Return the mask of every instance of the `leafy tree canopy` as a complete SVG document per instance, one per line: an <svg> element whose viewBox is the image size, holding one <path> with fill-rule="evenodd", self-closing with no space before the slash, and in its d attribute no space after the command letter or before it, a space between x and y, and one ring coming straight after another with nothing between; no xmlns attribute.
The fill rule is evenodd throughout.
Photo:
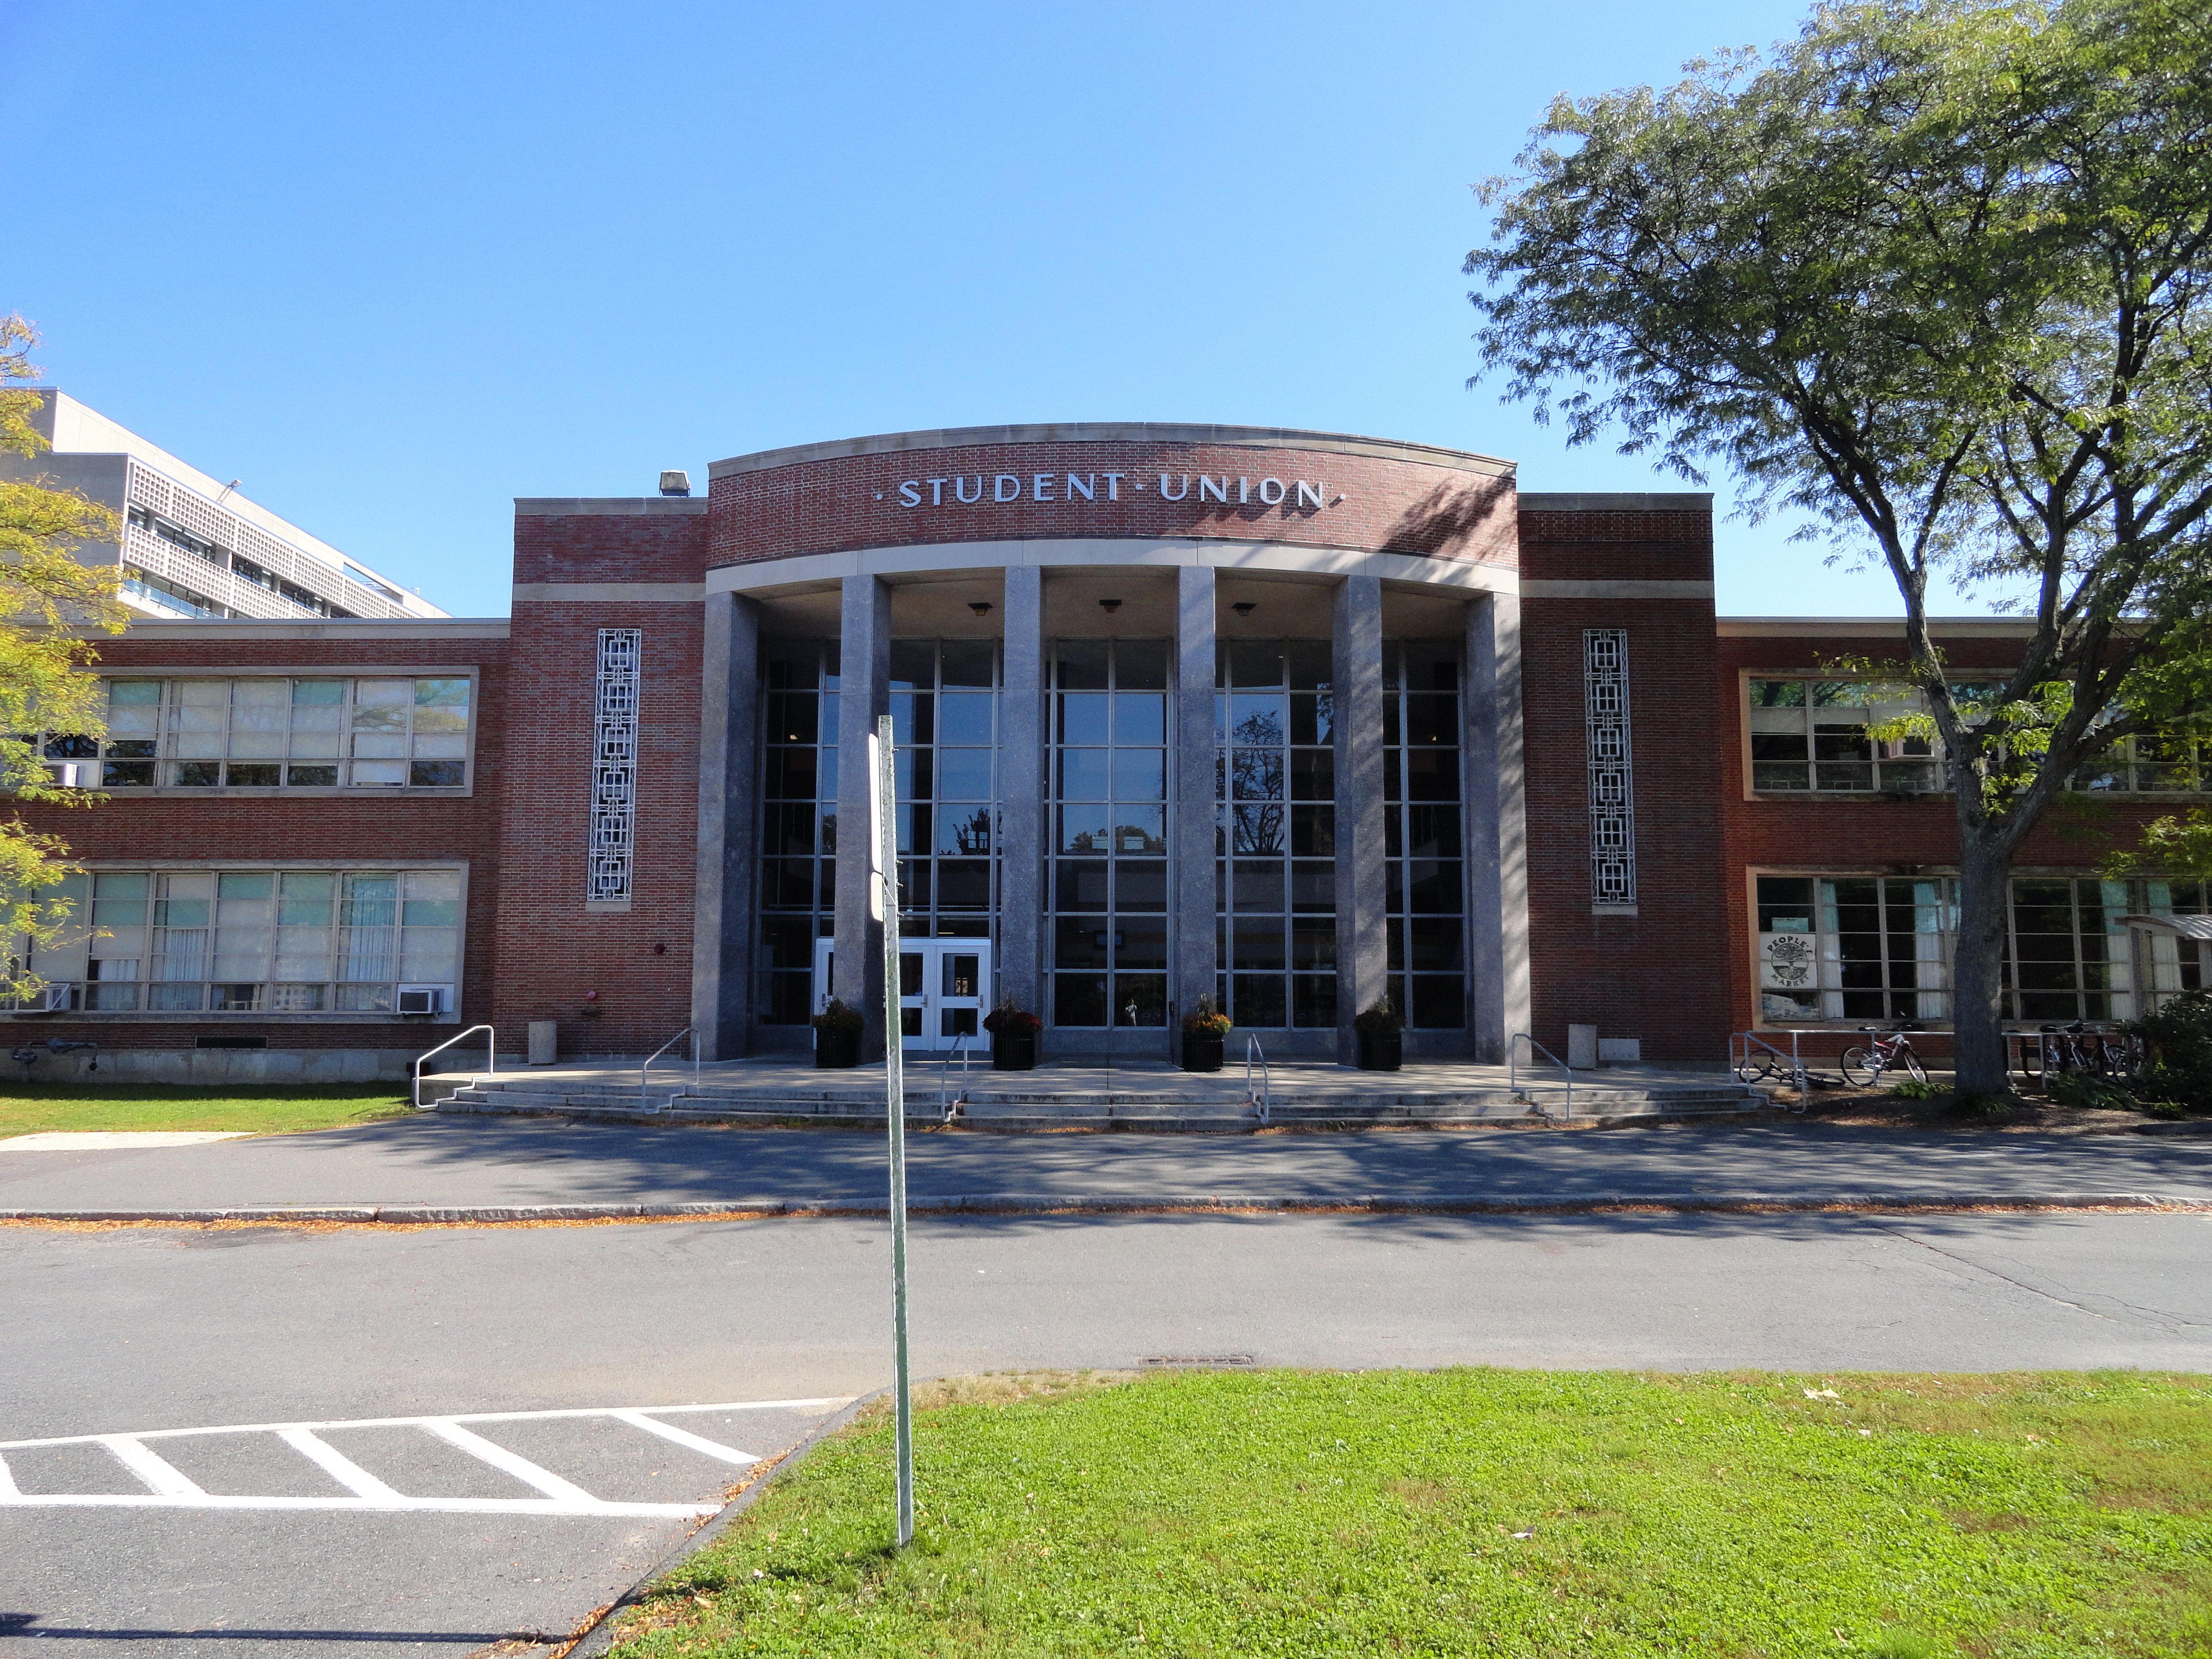
<svg viewBox="0 0 2212 1659"><path fill-rule="evenodd" d="M1680 85L1554 101L1513 177L1483 187L1496 216L1492 244L1469 255L1486 369L1581 443L1617 432L1623 448L1699 483L1717 461L1744 480L1754 513L1791 507L1844 549L1873 551L1893 578L1905 606L1905 675L1923 696L1948 766L1961 832L1962 910L1957 989L1962 1068L1977 1073L1996 1054L1996 957L2010 855L2081 765L2124 736L2191 726L2212 710L2212 12L2192 0L1875 0L1819 8L1796 41L1692 64ZM1948 668L1927 626L1927 583L1936 568L2013 594L2033 628L2014 672L1989 695L1961 701Z"/></svg>
<svg viewBox="0 0 2212 1659"><path fill-rule="evenodd" d="M0 479L0 788L21 799L90 805L97 795L55 787L43 764L41 733L100 736L105 729L100 681L85 669L96 657L88 631L121 632L127 615L116 599L118 572L78 562L76 549L119 534L116 516L108 507L41 479ZM0 822L0 933L16 942L51 947L82 928L57 884L76 870L61 838L37 831L14 813ZM41 371L29 360L37 331L19 314L0 317L0 449L33 459L50 447L31 420L40 403L34 384ZM26 996L39 986L12 950L0 963L0 996Z"/></svg>

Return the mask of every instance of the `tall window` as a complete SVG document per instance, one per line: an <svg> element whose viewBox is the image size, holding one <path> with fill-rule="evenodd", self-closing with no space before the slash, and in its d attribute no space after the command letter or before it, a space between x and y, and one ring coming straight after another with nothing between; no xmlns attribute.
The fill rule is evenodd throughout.
<svg viewBox="0 0 2212 1659"><path fill-rule="evenodd" d="M1051 1023L1062 1027L1161 1026L1166 1024L1169 927L1166 810L1169 785L1167 737L1168 642L1160 641L1060 641L1053 642L1048 711L1049 918L1052 973Z"/></svg>
<svg viewBox="0 0 2212 1659"><path fill-rule="evenodd" d="M268 677L172 679L111 678L106 681L106 739L57 737L46 745L50 758L99 760L100 787L125 790L159 787L324 789L343 787L460 787L469 782L473 684L466 677L407 678Z"/></svg>
<svg viewBox="0 0 2212 1659"><path fill-rule="evenodd" d="M804 1024L813 1014L811 975L815 939L834 933L836 840L838 644L836 641L763 641L760 866L757 1018L763 1024Z"/></svg>
<svg viewBox="0 0 2212 1659"><path fill-rule="evenodd" d="M1948 1021L1957 915L1956 882L1930 878L1768 875L1756 879L1760 1018L1766 1023L1904 1019ZM2023 875L2014 879L2002 969L2003 1018L2023 1024L2124 1019L2139 1012L2138 991L2154 997L2186 988L2201 977L2197 954L2172 939L2150 939L2136 961L2124 915L2203 913L2206 896L2199 883L2166 880L2106 881L2087 877Z"/></svg>
<svg viewBox="0 0 2212 1659"><path fill-rule="evenodd" d="M68 991L70 1006L95 1012L247 1013L392 1012L399 983L454 984L459 981L462 878L459 870L357 871L274 870L162 871L104 870L70 877L64 884L84 935L60 949L33 952L30 969Z"/></svg>
<svg viewBox="0 0 2212 1659"><path fill-rule="evenodd" d="M902 931L912 936L988 937L995 889L996 798L994 788L997 646L993 641L896 641L890 648L890 687L896 758Z"/></svg>
<svg viewBox="0 0 2212 1659"><path fill-rule="evenodd" d="M1394 1001L1416 1029L1463 1029L1467 1021L1466 894L1460 753L1460 648L1453 641L1392 641L1384 646L1384 721L1389 969Z"/></svg>
<svg viewBox="0 0 2212 1659"><path fill-rule="evenodd" d="M1329 641L1233 641L1219 647L1217 675L1217 903L1221 1004L1238 1025L1256 1028L1334 1028L1338 1018L1334 862L1334 713Z"/></svg>

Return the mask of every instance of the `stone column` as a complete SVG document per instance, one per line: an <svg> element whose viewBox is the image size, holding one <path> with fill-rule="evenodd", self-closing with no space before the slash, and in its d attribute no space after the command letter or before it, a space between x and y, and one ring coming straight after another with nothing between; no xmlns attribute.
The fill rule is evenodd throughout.
<svg viewBox="0 0 2212 1659"><path fill-rule="evenodd" d="M754 1011L753 939L757 878L759 667L757 606L735 594L708 594L705 599L692 1014L702 1059L727 1060L746 1052Z"/></svg>
<svg viewBox="0 0 2212 1659"><path fill-rule="evenodd" d="M1000 702L997 763L1000 878L996 934L1001 994L1025 1011L1043 1013L1042 949L1045 816L1043 763L1045 732L1041 568L1034 566L1008 567L1003 574L1003 681Z"/></svg>
<svg viewBox="0 0 2212 1659"><path fill-rule="evenodd" d="M1519 599L1516 594L1492 593L1475 601L1468 613L1462 759L1470 882L1468 958L1470 994L1470 1033L1476 1059L1502 1064L1510 1039L1531 1029L1530 978Z"/></svg>
<svg viewBox="0 0 2212 1659"><path fill-rule="evenodd" d="M1358 1056L1353 1017L1387 992L1385 772L1380 578L1354 574L1343 580L1334 592L1333 624L1332 682L1334 759L1339 1060L1351 1065Z"/></svg>
<svg viewBox="0 0 2212 1659"><path fill-rule="evenodd" d="M1188 566L1178 568L1176 684L1173 730L1176 770L1168 838L1175 893L1174 964L1170 975L1170 1054L1179 1041L1180 1019L1201 996L1214 993L1218 963L1215 902L1216 789L1217 752L1215 735L1216 574L1211 566Z"/></svg>
<svg viewBox="0 0 2212 1659"><path fill-rule="evenodd" d="M832 995L861 1013L865 1022L861 1048L863 1060L882 1058L884 1042L883 947L881 925L871 918L869 738L889 708L890 589L878 578L863 574L842 578L838 740L837 848Z"/></svg>

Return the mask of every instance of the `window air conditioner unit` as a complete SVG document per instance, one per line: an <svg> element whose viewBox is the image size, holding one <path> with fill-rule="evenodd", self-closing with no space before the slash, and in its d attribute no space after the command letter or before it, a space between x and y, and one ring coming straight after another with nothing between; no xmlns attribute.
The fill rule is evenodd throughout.
<svg viewBox="0 0 2212 1659"><path fill-rule="evenodd" d="M55 787L74 788L80 787L80 763L73 762L50 762L45 765L50 781Z"/></svg>
<svg viewBox="0 0 2212 1659"><path fill-rule="evenodd" d="M402 1015L433 1015L449 1012L453 1006L453 986L448 984L401 984L397 988L397 1011Z"/></svg>

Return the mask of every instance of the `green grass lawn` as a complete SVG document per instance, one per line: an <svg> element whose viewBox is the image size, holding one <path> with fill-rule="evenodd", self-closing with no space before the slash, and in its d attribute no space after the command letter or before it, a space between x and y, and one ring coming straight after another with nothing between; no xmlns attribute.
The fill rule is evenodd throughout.
<svg viewBox="0 0 2212 1659"><path fill-rule="evenodd" d="M409 1114L404 1086L377 1084L252 1087L176 1085L151 1084L98 1086L0 1083L0 1139L44 1131L236 1131L276 1133L322 1128Z"/></svg>
<svg viewBox="0 0 2212 1659"><path fill-rule="evenodd" d="M1938 1656L2207 1656L2212 1643L2212 1378L2114 1373L1984 1376L1570 1374L1466 1370L1445 1372L1180 1374L1133 1381L1056 1378L1014 1404L973 1399L917 1411L918 1534L912 1551L890 1552L891 1427L880 1413L817 1449L725 1534L623 1616L617 1659L665 1655L1255 1655Z"/></svg>

